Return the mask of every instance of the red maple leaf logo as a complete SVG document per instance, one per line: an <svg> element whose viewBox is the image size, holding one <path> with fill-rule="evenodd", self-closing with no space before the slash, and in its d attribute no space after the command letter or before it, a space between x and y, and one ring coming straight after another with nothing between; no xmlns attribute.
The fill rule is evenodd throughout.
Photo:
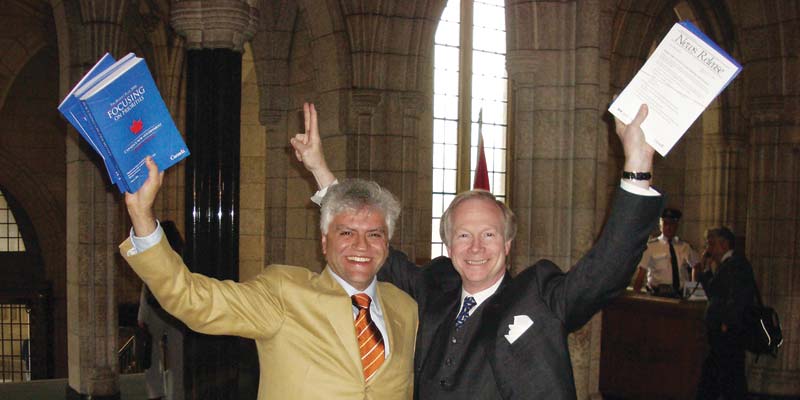
<svg viewBox="0 0 800 400"><path fill-rule="evenodd" d="M139 120L134 120L129 128L131 132L135 135L139 133L142 129L143 127L143 123L141 119L137 119Z"/></svg>

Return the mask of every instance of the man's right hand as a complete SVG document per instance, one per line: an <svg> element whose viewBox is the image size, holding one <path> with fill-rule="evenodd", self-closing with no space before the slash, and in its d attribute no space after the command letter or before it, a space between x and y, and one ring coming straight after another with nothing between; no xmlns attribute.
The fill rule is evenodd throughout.
<svg viewBox="0 0 800 400"><path fill-rule="evenodd" d="M697 271L698 274L703 273L709 269L713 271L715 270L716 261L708 251L709 250L705 250L701 256L701 260L693 267L693 271Z"/></svg>
<svg viewBox="0 0 800 400"><path fill-rule="evenodd" d="M290 139L290 143L294 149L296 158L303 163L305 168L313 174L320 189L327 187L334 182L336 178L328 168L322 148L318 125L317 114L315 107L313 103L304 103L304 122L305 132L296 134L295 137Z"/></svg>
<svg viewBox="0 0 800 400"><path fill-rule="evenodd" d="M148 170L148 177L140 189L133 193L125 193L125 202L133 225L134 235L141 237L148 236L156 230L157 224L153 209L154 200L162 184L163 180L164 172L159 172L158 167L152 157L148 156L144 162Z"/></svg>

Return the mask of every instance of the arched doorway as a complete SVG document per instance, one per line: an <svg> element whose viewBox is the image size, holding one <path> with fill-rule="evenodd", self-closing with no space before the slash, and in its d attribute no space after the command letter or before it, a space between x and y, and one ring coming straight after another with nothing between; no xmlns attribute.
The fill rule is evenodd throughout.
<svg viewBox="0 0 800 400"><path fill-rule="evenodd" d="M53 377L51 285L44 279L44 270L35 234L26 214L10 193L0 186L0 268L3 278L0 282L0 382L16 382Z"/></svg>

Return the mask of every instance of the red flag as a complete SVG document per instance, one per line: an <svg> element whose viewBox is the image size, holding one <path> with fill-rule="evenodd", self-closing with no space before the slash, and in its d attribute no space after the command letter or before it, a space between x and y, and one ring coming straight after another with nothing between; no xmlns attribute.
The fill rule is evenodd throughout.
<svg viewBox="0 0 800 400"><path fill-rule="evenodd" d="M490 187L489 178L485 155L484 150L484 144L481 129L479 130L478 158L475 172L475 176L473 185L473 189L483 189L490 192Z"/></svg>

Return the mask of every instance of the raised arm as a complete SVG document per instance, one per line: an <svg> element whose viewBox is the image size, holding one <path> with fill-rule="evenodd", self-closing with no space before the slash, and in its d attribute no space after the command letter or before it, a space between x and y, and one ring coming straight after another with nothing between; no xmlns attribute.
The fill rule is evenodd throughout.
<svg viewBox="0 0 800 400"><path fill-rule="evenodd" d="M298 161L302 162L306 169L312 173L318 185L319 190L325 188L332 184L336 179L328 167L324 155L318 125L317 113L313 103L304 103L304 124L305 132L296 134L290 141Z"/></svg>
<svg viewBox="0 0 800 400"><path fill-rule="evenodd" d="M218 280L190 272L179 255L173 251L163 234L159 240L151 246L133 251L133 239L129 238L120 247L122 255L139 277L145 282L164 309L192 329L202 333L234 335L253 338L271 334L281 325L284 316L281 300L273 294L279 292L277 279L267 279L264 273L254 280L246 283ZM133 226L134 235L142 239L153 234L158 228L153 208L154 201L163 181L163 174L152 159L148 157L145 162L148 169L148 178L135 194L126 193L125 201Z"/></svg>
<svg viewBox="0 0 800 400"><path fill-rule="evenodd" d="M664 198L651 190L649 180L626 180L627 187L633 186L637 190L619 189L613 200L610 215L595 245L570 270L565 276L552 279L540 289L555 311L562 316L568 330L572 331L583 325L601 308L625 289L644 252L651 229L658 219ZM625 154L624 170L631 172L651 172L654 150L645 140L640 125L647 115L647 107L643 105L632 122L626 125L616 120L616 132L622 142Z"/></svg>

